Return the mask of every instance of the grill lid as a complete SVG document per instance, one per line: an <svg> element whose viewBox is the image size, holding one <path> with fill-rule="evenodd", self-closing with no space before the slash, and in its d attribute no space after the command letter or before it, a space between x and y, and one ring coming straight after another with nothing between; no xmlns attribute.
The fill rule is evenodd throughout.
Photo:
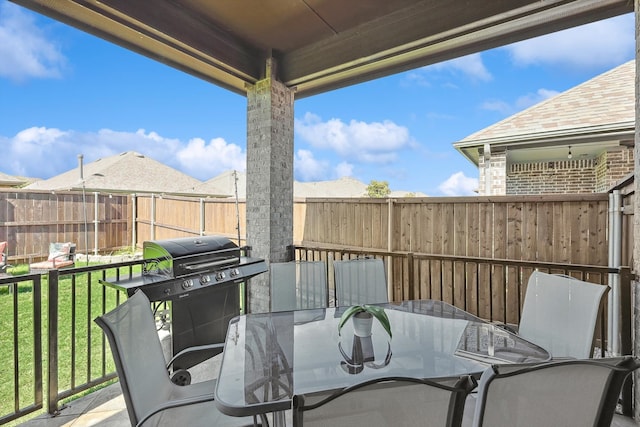
<svg viewBox="0 0 640 427"><path fill-rule="evenodd" d="M240 250L238 246L226 237L220 236L201 236L195 237L150 241L144 241L143 246L143 258L158 261L148 263L143 274L156 274L168 277L179 277L190 274L207 271L214 271L223 267L239 263L240 257Z"/></svg>
<svg viewBox="0 0 640 427"><path fill-rule="evenodd" d="M161 258L166 257L175 258L208 252L221 251L228 249L238 249L237 245L227 238L222 236L200 236L196 237L191 237L172 239L148 241L143 242L143 255L145 259L152 258Z"/></svg>

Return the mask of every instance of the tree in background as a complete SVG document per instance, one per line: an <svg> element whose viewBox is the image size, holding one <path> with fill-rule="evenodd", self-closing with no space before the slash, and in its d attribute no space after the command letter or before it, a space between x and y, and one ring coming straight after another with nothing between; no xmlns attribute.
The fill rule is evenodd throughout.
<svg viewBox="0 0 640 427"><path fill-rule="evenodd" d="M383 198L388 196L391 192L389 185L387 181L380 181L372 180L367 187L367 193L368 197L375 198Z"/></svg>

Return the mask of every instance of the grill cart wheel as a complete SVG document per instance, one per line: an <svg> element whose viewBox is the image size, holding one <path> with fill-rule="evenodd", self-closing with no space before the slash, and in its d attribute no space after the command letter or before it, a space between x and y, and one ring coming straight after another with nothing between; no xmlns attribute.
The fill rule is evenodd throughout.
<svg viewBox="0 0 640 427"><path fill-rule="evenodd" d="M189 372L185 369L178 369L173 373L171 377L171 381L176 384L181 386L188 385L191 383L191 376Z"/></svg>

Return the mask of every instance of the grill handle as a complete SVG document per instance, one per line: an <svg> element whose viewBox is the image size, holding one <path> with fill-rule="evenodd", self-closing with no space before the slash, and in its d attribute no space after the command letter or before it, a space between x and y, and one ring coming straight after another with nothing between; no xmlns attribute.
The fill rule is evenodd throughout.
<svg viewBox="0 0 640 427"><path fill-rule="evenodd" d="M204 269L213 268L236 263L237 258L232 258L230 259L218 260L206 263L202 263L194 264L183 265L183 268L190 271Z"/></svg>

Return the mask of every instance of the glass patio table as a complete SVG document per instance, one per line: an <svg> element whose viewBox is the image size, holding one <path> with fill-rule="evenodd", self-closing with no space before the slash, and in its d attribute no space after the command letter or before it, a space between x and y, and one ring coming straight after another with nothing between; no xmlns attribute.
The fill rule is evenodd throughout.
<svg viewBox="0 0 640 427"><path fill-rule="evenodd" d="M503 329L444 302L429 300L417 300L382 304L390 320L392 339L374 318L371 337L359 337L354 335L351 319L338 334L338 322L345 307L241 315L232 319L229 325L216 390L216 404L224 414L237 416L248 416L291 409L292 396L296 394L337 389L378 377L403 376L436 379L470 374L479 377L488 365L498 363L542 362L551 359L547 351Z"/></svg>

